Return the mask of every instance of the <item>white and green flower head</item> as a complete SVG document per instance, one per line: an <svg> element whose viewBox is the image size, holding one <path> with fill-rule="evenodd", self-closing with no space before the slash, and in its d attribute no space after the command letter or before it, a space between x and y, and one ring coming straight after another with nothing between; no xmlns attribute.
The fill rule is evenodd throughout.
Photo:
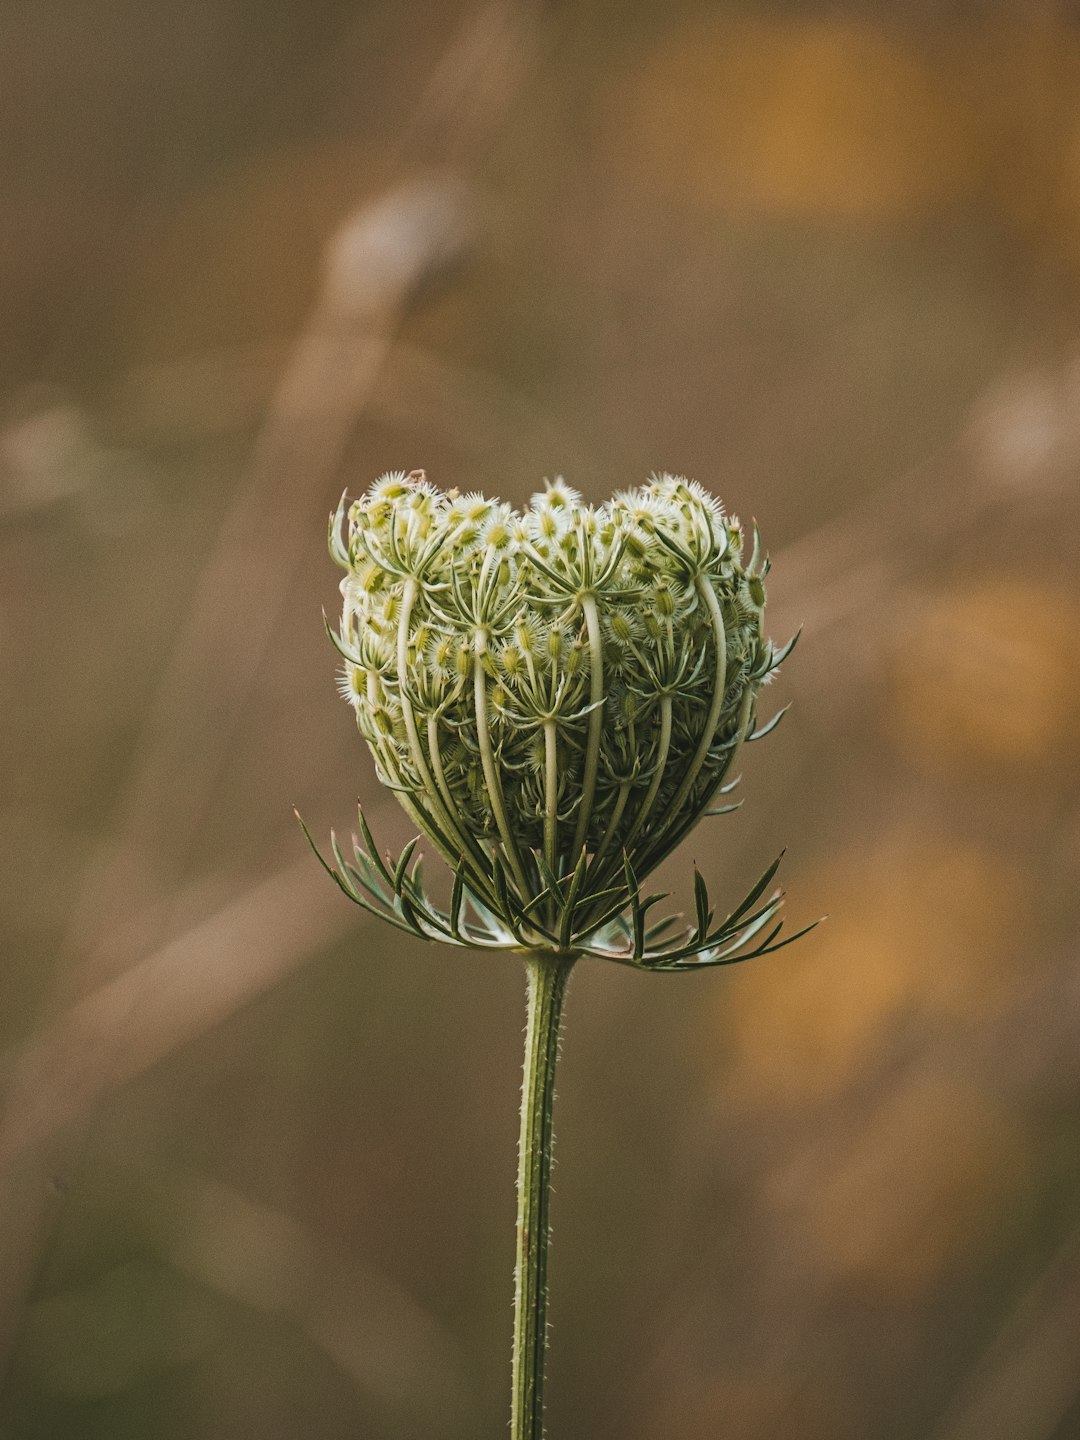
<svg viewBox="0 0 1080 1440"><path fill-rule="evenodd" d="M777 947L779 895L767 893L775 863L736 911L716 923L701 876L695 875L696 925L684 930L648 917L659 896L642 897L639 884L707 813L725 791L742 744L766 734L780 716L756 730L757 697L795 641L777 651L763 631L767 561L755 530L748 556L740 523L696 482L665 474L593 508L559 479L534 497L523 514L478 494L442 493L417 472L388 474L331 519L330 551L345 571L341 628L331 635L344 661L341 684L379 773L451 868L454 879L448 907L438 907L425 890L413 840L396 862L381 860L362 816L363 841L347 862L336 843L334 877L355 902L424 937L462 945L588 954L656 970L728 963Z"/></svg>

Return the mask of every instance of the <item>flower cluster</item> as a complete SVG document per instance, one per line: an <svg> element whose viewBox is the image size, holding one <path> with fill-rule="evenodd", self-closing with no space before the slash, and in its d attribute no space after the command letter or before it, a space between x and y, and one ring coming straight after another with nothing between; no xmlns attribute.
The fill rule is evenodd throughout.
<svg viewBox="0 0 1080 1440"><path fill-rule="evenodd" d="M756 532L748 559L740 526L698 483L665 474L593 508L560 480L546 487L523 513L477 494L441 493L420 472L387 474L346 510L344 498L330 525L331 552L344 569L342 626L332 637L344 660L342 685L380 774L455 872L458 909L467 897L484 923L501 923L509 942L567 948L591 937L611 949L611 922L639 900L637 885L687 834L723 788L742 743L754 738L756 695L792 646L777 652L762 630L766 570ZM408 886L391 884L391 908L411 923ZM365 856L380 889L396 875ZM623 931L641 928L623 916Z"/></svg>

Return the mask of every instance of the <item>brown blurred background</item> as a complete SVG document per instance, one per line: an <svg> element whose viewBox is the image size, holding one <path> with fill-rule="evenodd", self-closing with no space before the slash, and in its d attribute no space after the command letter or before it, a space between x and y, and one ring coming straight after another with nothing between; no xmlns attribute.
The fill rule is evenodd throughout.
<svg viewBox="0 0 1080 1440"><path fill-rule="evenodd" d="M693 475L762 527L772 551L771 630L806 634L773 694L794 712L744 763L745 809L696 833L666 876L679 887L692 857L733 902L782 844L792 920L832 918L799 946L742 969L675 980L583 964L572 985L560 1087L549 1430L557 1440L1069 1440L1080 1435L1080 579L1080 8L1063 0L543 3L397 0L9 0L0 13L0 812L3 948L0 975L0 1434L15 1440L494 1439L506 1431L521 977L512 961L437 950L364 923L314 865L290 814L347 829L358 792L388 845L408 837L337 696L319 609L337 601L323 524L338 495L398 466L518 502L557 472L595 501L661 467Z"/></svg>

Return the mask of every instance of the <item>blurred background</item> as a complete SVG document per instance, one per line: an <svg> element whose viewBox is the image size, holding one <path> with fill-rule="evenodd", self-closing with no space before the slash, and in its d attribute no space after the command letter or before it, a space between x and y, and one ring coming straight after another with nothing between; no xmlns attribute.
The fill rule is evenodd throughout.
<svg viewBox="0 0 1080 1440"><path fill-rule="evenodd" d="M696 832L664 877L682 887L692 859L733 903L783 844L791 922L831 915L808 940L748 967L677 980L582 964L571 986L558 1111L549 1429L560 1440L1069 1440L1080 1435L1080 578L1080 8L1066 0L537 2L527 0L8 0L0 13L0 837L0 1365L0 1434L20 1440L477 1439L506 1433L522 976L510 960L430 948L363 921L314 864L291 815L349 831L358 793L387 846L409 836L338 698L320 613L338 602L324 519L340 495L395 467L520 503L558 472L594 502L662 467L696 477L762 528L773 555L769 629L805 637L770 696L794 712L744 763L745 809Z"/></svg>

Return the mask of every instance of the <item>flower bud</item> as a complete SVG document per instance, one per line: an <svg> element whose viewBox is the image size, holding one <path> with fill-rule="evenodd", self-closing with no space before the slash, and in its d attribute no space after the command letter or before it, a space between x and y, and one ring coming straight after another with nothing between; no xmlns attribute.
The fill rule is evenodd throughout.
<svg viewBox="0 0 1080 1440"><path fill-rule="evenodd" d="M559 479L534 498L524 516L477 494L443 495L416 472L386 475L349 507L332 552L347 568L339 646L347 659L344 691L385 775L452 864L467 863L480 876L490 871L492 845L524 901L543 888L539 865L558 876L571 873L584 853L598 887L624 854L639 876L660 862L705 810L754 726L755 696L777 662L761 628L765 589L755 559L743 568L741 531L702 486L665 474L594 509Z"/></svg>

